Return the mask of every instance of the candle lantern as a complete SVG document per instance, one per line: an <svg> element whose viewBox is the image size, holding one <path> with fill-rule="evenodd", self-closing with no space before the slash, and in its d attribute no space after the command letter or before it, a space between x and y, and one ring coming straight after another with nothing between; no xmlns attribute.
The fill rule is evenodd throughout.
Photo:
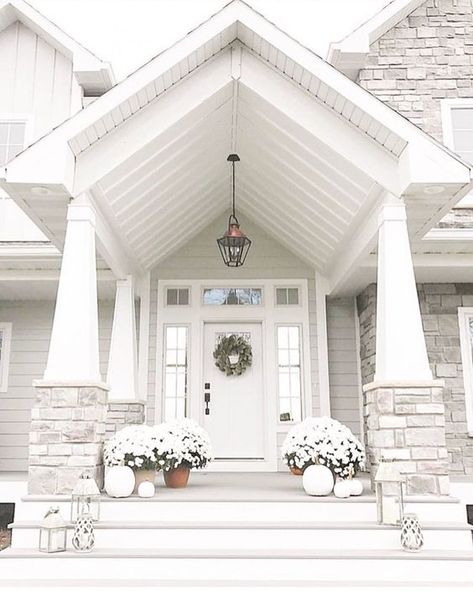
<svg viewBox="0 0 473 591"><path fill-rule="evenodd" d="M384 459L380 461L374 480L375 484L377 511L377 517L378 523L395 525L400 524L404 513L403 484L403 478L393 460L386 460Z"/></svg>
<svg viewBox="0 0 473 591"><path fill-rule="evenodd" d="M45 515L41 524L39 534L39 551L49 553L62 552L66 550L67 536L67 526L59 511L59 507L55 506L52 506Z"/></svg>
<svg viewBox="0 0 473 591"><path fill-rule="evenodd" d="M101 497L99 489L95 480L89 474L82 474L72 492L71 507L71 521L75 523L82 514L86 513L91 515L94 521L98 521L100 516L100 499Z"/></svg>

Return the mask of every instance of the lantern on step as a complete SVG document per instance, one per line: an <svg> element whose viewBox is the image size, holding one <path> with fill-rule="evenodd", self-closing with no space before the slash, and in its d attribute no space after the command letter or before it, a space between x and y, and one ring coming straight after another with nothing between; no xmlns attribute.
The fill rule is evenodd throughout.
<svg viewBox="0 0 473 591"><path fill-rule="evenodd" d="M66 550L67 540L67 526L59 511L59 507L53 505L47 512L42 521L39 532L39 552L52 553L62 552Z"/></svg>
<svg viewBox="0 0 473 591"><path fill-rule="evenodd" d="M396 525L400 524L404 513L403 484L403 478L393 460L382 459L379 463L374 480L375 486L377 509L377 520L379 524L385 524Z"/></svg>
<svg viewBox="0 0 473 591"><path fill-rule="evenodd" d="M229 267L239 267L243 265L245 261L251 245L251 240L241 231L239 222L236 216L235 207L235 162L241 161L237 154L230 154L227 159L232 165L232 213L229 218L228 223L228 228L222 237L218 238L217 242L224 264Z"/></svg>
<svg viewBox="0 0 473 591"><path fill-rule="evenodd" d="M85 473L79 479L72 492L71 505L71 521L75 523L82 514L91 514L93 521L98 521L100 516L100 492L96 482L90 475Z"/></svg>

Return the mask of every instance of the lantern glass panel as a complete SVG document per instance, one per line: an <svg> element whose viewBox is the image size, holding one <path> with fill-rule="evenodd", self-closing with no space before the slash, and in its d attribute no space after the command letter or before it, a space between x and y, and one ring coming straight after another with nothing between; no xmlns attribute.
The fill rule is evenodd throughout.
<svg viewBox="0 0 473 591"><path fill-rule="evenodd" d="M94 521L98 521L100 517L100 495L82 495L72 494L71 513L71 521L75 522L79 516L85 513L90 513Z"/></svg>
<svg viewBox="0 0 473 591"><path fill-rule="evenodd" d="M61 552L66 550L67 529L64 527L52 528L42 527L40 530L39 551L47 553Z"/></svg>

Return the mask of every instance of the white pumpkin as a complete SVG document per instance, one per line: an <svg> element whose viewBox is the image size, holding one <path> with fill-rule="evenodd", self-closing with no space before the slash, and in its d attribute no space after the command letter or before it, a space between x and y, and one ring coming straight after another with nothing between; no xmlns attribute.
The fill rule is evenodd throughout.
<svg viewBox="0 0 473 591"><path fill-rule="evenodd" d="M304 471L302 481L303 479L303 486L306 494L313 496L324 496L328 495L332 492L334 484L334 479L331 470L325 466L321 465L312 465L307 467Z"/></svg>
<svg viewBox="0 0 473 591"><path fill-rule="evenodd" d="M363 490L363 484L361 480L357 479L353 479L347 481L350 485L351 489L350 494L352 496L359 496L362 494Z"/></svg>
<svg viewBox="0 0 473 591"><path fill-rule="evenodd" d="M110 497L119 498L129 497L132 493L135 485L135 477L132 469L127 466L112 466L106 470L104 486L106 492Z"/></svg>
<svg viewBox="0 0 473 591"><path fill-rule="evenodd" d="M351 491L351 484L349 480L347 480L339 479L336 483L334 487L334 495L338 498L346 498L350 497Z"/></svg>
<svg viewBox="0 0 473 591"><path fill-rule="evenodd" d="M139 485L138 490L138 496L144 498L150 498L154 496L155 492L155 487L153 482L148 481L144 481Z"/></svg>

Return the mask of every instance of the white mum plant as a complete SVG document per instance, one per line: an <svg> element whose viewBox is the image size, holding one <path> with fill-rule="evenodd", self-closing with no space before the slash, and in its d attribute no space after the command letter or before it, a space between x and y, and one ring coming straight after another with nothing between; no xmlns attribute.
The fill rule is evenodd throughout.
<svg viewBox="0 0 473 591"><path fill-rule="evenodd" d="M358 470L363 469L365 461L365 454L362 443L355 437L350 429L338 421L327 417L315 418L309 417L291 429L288 433L282 447L282 455L284 460L289 467L304 470L308 465L315 464L327 465L336 475L345 478L355 475Z"/></svg>
<svg viewBox="0 0 473 591"><path fill-rule="evenodd" d="M157 440L157 461L158 467L167 471L172 469L181 467L194 468L204 468L212 458L212 453L210 439L206 431L194 421L189 419L182 419L163 423L155 428L155 436Z"/></svg>
<svg viewBox="0 0 473 591"><path fill-rule="evenodd" d="M142 469L155 469L160 467L157 464L157 452L158 444L155 432L152 427L145 425L132 425L124 428L114 434L104 445L104 462L106 466L114 466L121 465L128 466L135 470Z"/></svg>

